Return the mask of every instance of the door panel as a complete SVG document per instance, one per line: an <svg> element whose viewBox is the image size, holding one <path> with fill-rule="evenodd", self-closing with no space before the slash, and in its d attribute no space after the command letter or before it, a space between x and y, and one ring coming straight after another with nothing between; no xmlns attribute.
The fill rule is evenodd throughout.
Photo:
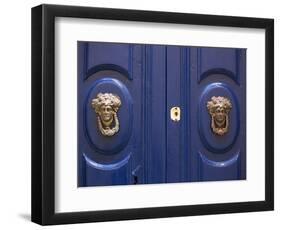
<svg viewBox="0 0 281 230"><path fill-rule="evenodd" d="M246 97L245 93L246 89L245 73L245 49L209 48L191 48L191 95L195 99L191 100L190 114L191 118L191 130L195 131L191 137L191 153L192 181L198 181L213 180L246 179L246 145L245 141L246 129L246 117L245 106ZM229 110L225 123L220 129L219 115L215 111L218 104L223 105L224 114Z"/></svg>
<svg viewBox="0 0 281 230"><path fill-rule="evenodd" d="M145 65L143 66L144 70L144 88L143 95L144 99L143 108L144 115L143 119L144 131L143 142L144 146L144 155L145 159L144 164L146 183L166 183L166 96L166 46L150 45L144 46L145 54L144 60Z"/></svg>
<svg viewBox="0 0 281 230"><path fill-rule="evenodd" d="M188 66L189 60L189 48L186 48L178 46L167 46L167 182L181 182L188 181L188 152L189 140L188 115L187 110L189 103L188 104L189 78ZM178 107L180 108L180 121L173 121L171 118L171 108Z"/></svg>
<svg viewBox="0 0 281 230"><path fill-rule="evenodd" d="M143 160L141 139L139 137L139 131L142 131L141 116L141 90L140 86L142 82L141 76L142 70L140 64L142 61L142 50L140 45L116 45L104 43L92 43L78 42L78 105L78 126L79 130L78 143L79 173L79 186L106 185L131 184L135 182L135 176L138 175L138 182L142 182L144 178L143 173L139 166ZM121 104L116 114L117 121L112 114L112 125L116 124L112 130L117 129L117 123L119 123L119 128L117 132L112 135L103 134L101 130L108 131L99 127L104 127L103 121L96 111L98 107L99 100L107 100L107 103L113 103L114 99L113 94L119 99ZM93 99L96 99L96 108L93 107ZM97 98L100 92L104 98ZM107 92L107 99L105 95Z"/></svg>

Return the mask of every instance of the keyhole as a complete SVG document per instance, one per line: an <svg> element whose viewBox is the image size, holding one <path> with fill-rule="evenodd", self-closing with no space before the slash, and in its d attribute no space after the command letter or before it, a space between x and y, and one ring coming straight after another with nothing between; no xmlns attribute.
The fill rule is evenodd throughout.
<svg viewBox="0 0 281 230"><path fill-rule="evenodd" d="M134 180L134 184L138 184L138 177L135 175L133 176Z"/></svg>
<svg viewBox="0 0 281 230"><path fill-rule="evenodd" d="M171 120L172 120L176 122L180 121L181 112L179 107L172 107L170 111L170 116Z"/></svg>

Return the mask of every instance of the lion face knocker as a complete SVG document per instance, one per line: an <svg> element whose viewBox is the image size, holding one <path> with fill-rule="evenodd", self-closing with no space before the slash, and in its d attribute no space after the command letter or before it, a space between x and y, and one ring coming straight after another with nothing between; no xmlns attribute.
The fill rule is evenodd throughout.
<svg viewBox="0 0 281 230"><path fill-rule="evenodd" d="M121 105L121 101L119 97L119 96L109 93L99 93L96 98L93 99L91 104L97 114L97 116L98 126L101 133L106 136L112 136L119 131L119 122L118 118L117 113L118 110Z"/></svg>
<svg viewBox="0 0 281 230"><path fill-rule="evenodd" d="M229 99L224 97L219 96L217 97L213 96L210 101L207 102L207 107L212 120L211 125L212 131L216 134L221 136L228 132L229 126L229 113L232 107L232 105Z"/></svg>

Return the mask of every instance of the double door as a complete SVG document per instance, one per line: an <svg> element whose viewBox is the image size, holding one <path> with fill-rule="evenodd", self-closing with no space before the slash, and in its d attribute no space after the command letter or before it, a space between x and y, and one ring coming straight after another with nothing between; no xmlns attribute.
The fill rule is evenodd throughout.
<svg viewBox="0 0 281 230"><path fill-rule="evenodd" d="M246 179L246 50L230 48L212 48L159 45L131 44L92 42L78 42L78 182L78 186L120 185L229 180Z"/></svg>

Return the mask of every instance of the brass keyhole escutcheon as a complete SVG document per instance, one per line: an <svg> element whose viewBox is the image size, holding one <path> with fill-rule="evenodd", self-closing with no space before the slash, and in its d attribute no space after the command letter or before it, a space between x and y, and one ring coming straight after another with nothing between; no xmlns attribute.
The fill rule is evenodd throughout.
<svg viewBox="0 0 281 230"><path fill-rule="evenodd" d="M170 111L170 116L171 120L175 121L176 122L180 121L181 112L180 107L172 107Z"/></svg>

